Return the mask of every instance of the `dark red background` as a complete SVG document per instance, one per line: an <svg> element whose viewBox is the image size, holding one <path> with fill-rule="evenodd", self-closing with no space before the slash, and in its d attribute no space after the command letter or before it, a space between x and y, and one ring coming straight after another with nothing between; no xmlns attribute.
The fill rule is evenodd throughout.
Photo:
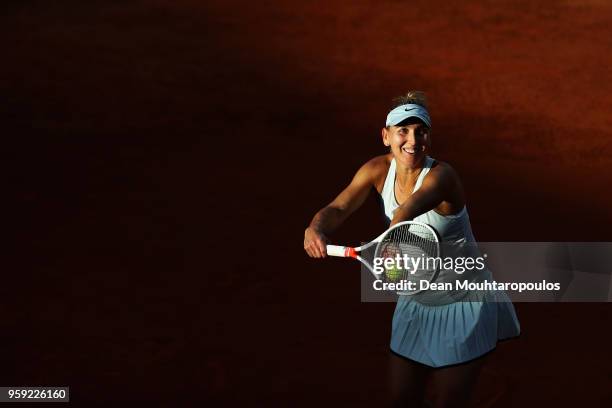
<svg viewBox="0 0 612 408"><path fill-rule="evenodd" d="M434 157L451 163L461 174L469 199L470 213L477 239L505 241L610 241L612 83L609 73L612 6L603 1L560 1L547 3L525 1L327 1L323 2L157 1L36 1L5 2L0 22L3 43L0 73L1 124L8 203L4 221L10 243L2 287L1 385L70 385L73 402L107 405L125 401L150 405L195 402L309 405L326 401L375 406L384 391L392 304L361 304L355 263L333 260L318 262L307 259L301 248L303 230L316 210L331 200L366 159L385 152L378 136L392 97L414 88L428 92L434 125ZM600 405L611 402L609 304L518 304L522 338L502 344L489 358L475 400L477 406ZM338 242L357 242L375 237L381 228L372 199L333 238Z"/></svg>

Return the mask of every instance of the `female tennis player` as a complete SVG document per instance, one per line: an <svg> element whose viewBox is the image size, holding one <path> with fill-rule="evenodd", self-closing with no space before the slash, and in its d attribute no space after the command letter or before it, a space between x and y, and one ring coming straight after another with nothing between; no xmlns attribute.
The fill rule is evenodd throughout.
<svg viewBox="0 0 612 408"><path fill-rule="evenodd" d="M313 259L326 257L327 235L340 226L350 214L363 204L371 190L376 189L381 199L385 219L391 225L410 219L432 225L438 231L443 245L454 247L460 254L462 249L473 248L475 240L472 233L463 190L459 177L451 166L430 157L431 143L431 122L424 93L412 91L394 100L395 104L387 116L386 125L382 130L382 143L390 148L390 153L371 159L358 170L350 184L328 205L317 213L305 232L304 249ZM435 391L432 406L457 407L466 405L481 368L485 355L495 348L498 340L517 336L521 330L513 307L505 294L496 294L497 298L492 303L479 296L478 301L468 301L470 294L453 293L440 299L425 302L417 296L400 296L393 317L391 341L391 397L394 405L422 406L426 382L432 381ZM489 270L471 273L470 281L492 280ZM437 280L445 280L445 273L441 271Z"/></svg>

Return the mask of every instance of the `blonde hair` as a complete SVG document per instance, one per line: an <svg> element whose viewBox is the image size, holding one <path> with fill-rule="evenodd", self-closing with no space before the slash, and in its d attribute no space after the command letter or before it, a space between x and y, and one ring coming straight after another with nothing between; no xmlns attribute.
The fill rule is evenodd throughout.
<svg viewBox="0 0 612 408"><path fill-rule="evenodd" d="M405 104L416 104L421 106L427 108L426 96L424 92L415 90L410 90L406 94L396 97L392 99L393 104L392 109Z"/></svg>

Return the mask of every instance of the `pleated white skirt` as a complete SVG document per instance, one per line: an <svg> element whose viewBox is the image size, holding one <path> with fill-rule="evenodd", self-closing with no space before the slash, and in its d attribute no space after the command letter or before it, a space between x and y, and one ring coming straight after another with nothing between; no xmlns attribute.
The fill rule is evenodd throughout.
<svg viewBox="0 0 612 408"><path fill-rule="evenodd" d="M467 362L485 354L495 348L497 341L518 336L520 332L520 325L513 306L506 293L498 291L486 294L487 301L463 301L437 306L430 306L422 304L408 296L400 296L393 317L391 342L390 347L393 352L410 359L432 367L440 367Z"/></svg>

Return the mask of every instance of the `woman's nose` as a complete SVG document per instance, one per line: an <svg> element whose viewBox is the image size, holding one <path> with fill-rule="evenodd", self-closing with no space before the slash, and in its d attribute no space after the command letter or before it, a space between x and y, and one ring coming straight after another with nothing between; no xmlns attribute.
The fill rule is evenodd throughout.
<svg viewBox="0 0 612 408"><path fill-rule="evenodd" d="M416 139L414 131L410 130L406 135L406 141L411 144L413 145L416 143Z"/></svg>

